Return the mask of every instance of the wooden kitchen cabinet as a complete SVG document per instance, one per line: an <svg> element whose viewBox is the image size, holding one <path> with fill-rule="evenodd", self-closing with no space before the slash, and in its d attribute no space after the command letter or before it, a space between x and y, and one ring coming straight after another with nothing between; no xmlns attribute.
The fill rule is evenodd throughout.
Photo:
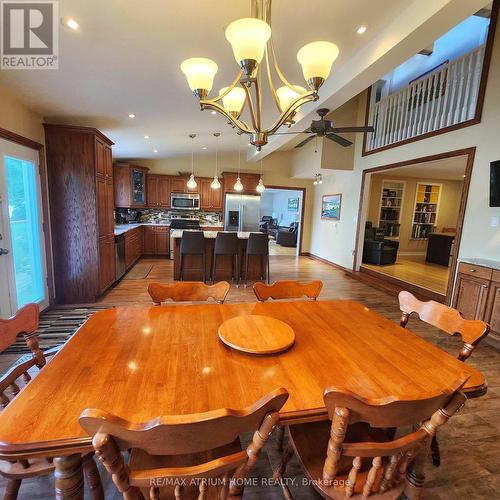
<svg viewBox="0 0 500 500"><path fill-rule="evenodd" d="M129 269L141 256L144 252L144 230L143 226L139 226L126 232L125 235L125 260L126 268Z"/></svg>
<svg viewBox="0 0 500 500"><path fill-rule="evenodd" d="M144 226L144 253L148 255L169 255L169 239L170 235L168 226Z"/></svg>
<svg viewBox="0 0 500 500"><path fill-rule="evenodd" d="M211 188L212 178L199 178L200 205L202 210L223 210L224 185L221 179L221 187L216 190Z"/></svg>
<svg viewBox="0 0 500 500"><path fill-rule="evenodd" d="M186 179L183 177L178 176L180 177L172 177L171 180L171 191L174 192L185 192L186 190Z"/></svg>
<svg viewBox="0 0 500 500"><path fill-rule="evenodd" d="M147 206L152 208L159 207L159 180L157 175L148 174L146 177L147 204Z"/></svg>
<svg viewBox="0 0 500 500"><path fill-rule="evenodd" d="M158 198L159 206L163 208L170 209L171 182L171 177L164 175L158 175Z"/></svg>
<svg viewBox="0 0 500 500"><path fill-rule="evenodd" d="M115 281L113 168L111 147L113 143L97 129L86 127L45 124L46 151L52 238L58 243L53 246L56 302L61 303L91 303Z"/></svg>
<svg viewBox="0 0 500 500"><path fill-rule="evenodd" d="M500 271L485 266L461 262L459 265L455 289L453 305L462 315L465 319L476 319L486 321L490 326L490 331L489 338L500 343Z"/></svg>
<svg viewBox="0 0 500 500"><path fill-rule="evenodd" d="M241 194L257 194L256 189L259 182L260 176L259 174L240 173L240 179L244 187L243 191L239 192ZM234 190L234 185L237 180L238 174L234 172L223 172L224 188L224 192L233 193L239 193ZM222 200L220 203L222 204Z"/></svg>
<svg viewBox="0 0 500 500"><path fill-rule="evenodd" d="M125 163L115 163L113 167L114 183L114 188L115 206L123 208L145 208L147 205L147 173L149 168Z"/></svg>

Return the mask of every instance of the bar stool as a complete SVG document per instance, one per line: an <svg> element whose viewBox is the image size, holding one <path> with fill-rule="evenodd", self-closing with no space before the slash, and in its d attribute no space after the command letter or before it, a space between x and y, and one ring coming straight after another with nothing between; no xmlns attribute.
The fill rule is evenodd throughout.
<svg viewBox="0 0 500 500"><path fill-rule="evenodd" d="M232 279L237 279L237 283L239 284L238 262L238 237L236 232L218 232L215 241L214 250L212 258L211 279L213 285L216 275L216 266L217 256L222 255L228 255L232 256L232 264L231 269Z"/></svg>
<svg viewBox="0 0 500 500"><path fill-rule="evenodd" d="M245 286L247 286L248 280L248 268L249 256L261 256L261 264L263 256L267 261L267 283L270 283L269 249L269 237L267 234L259 233L251 233L250 232L246 250L245 267ZM263 279L263 276L260 278Z"/></svg>
<svg viewBox="0 0 500 500"><path fill-rule="evenodd" d="M180 281L183 281L184 269L184 256L189 255L197 256L195 255L202 256L202 269L203 281L204 283L206 278L205 267L205 240L203 231L188 231L184 230L182 236L180 246Z"/></svg>

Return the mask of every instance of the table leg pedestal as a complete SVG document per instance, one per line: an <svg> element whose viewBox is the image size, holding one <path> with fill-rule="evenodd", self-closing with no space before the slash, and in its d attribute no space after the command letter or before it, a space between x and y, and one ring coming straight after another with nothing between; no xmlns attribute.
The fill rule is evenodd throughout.
<svg viewBox="0 0 500 500"><path fill-rule="evenodd" d="M94 500L104 500L104 494L100 474L94 459L94 453L89 453L83 457L83 472L87 486L89 490L91 499Z"/></svg>
<svg viewBox="0 0 500 500"><path fill-rule="evenodd" d="M6 500L13 500L17 499L20 486L21 486L21 479L9 479L6 488L5 493L3 499Z"/></svg>
<svg viewBox="0 0 500 500"><path fill-rule="evenodd" d="M80 454L73 454L73 455L58 457L54 458L55 472L55 491L57 500L83 500L84 496L84 489L82 463L82 458Z"/></svg>

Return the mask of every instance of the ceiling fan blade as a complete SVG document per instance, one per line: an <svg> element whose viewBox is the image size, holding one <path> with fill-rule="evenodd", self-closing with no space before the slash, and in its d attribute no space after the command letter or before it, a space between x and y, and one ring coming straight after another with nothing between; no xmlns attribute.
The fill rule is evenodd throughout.
<svg viewBox="0 0 500 500"><path fill-rule="evenodd" d="M352 142L338 135L332 133L328 133L325 137L345 147L347 147L353 144Z"/></svg>
<svg viewBox="0 0 500 500"><path fill-rule="evenodd" d="M314 136L316 135L312 135L310 136L295 146L295 148L299 148L303 146L309 142L316 137Z"/></svg>
<svg viewBox="0 0 500 500"><path fill-rule="evenodd" d="M355 126L353 127L335 127L331 129L330 128L331 132L349 133L350 132L356 133L357 132L374 132L374 127L370 126Z"/></svg>

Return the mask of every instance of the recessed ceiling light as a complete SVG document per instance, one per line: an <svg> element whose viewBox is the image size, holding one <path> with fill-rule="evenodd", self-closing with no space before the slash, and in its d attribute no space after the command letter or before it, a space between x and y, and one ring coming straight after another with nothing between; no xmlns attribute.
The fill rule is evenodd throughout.
<svg viewBox="0 0 500 500"><path fill-rule="evenodd" d="M150 136L149 135L145 135L144 138L144 139L148 140L146 139L150 139Z"/></svg>
<svg viewBox="0 0 500 500"><path fill-rule="evenodd" d="M136 117L136 115L132 113L131 113L127 116L132 119Z"/></svg>
<svg viewBox="0 0 500 500"><path fill-rule="evenodd" d="M159 150L155 149L154 148L153 153L158 153L158 151Z"/></svg>
<svg viewBox="0 0 500 500"><path fill-rule="evenodd" d="M218 113L214 110L212 111L211 112L212 115L216 115Z"/></svg>
<svg viewBox="0 0 500 500"><path fill-rule="evenodd" d="M208 149L207 146L202 146L202 150L207 150Z"/></svg>
<svg viewBox="0 0 500 500"><path fill-rule="evenodd" d="M78 30L79 28L79 23L74 19L70 17L67 17L63 19L63 24L73 30Z"/></svg>
<svg viewBox="0 0 500 500"><path fill-rule="evenodd" d="M359 34L363 34L367 31L367 27L363 25L362 25L358 27L356 31L358 35Z"/></svg>

